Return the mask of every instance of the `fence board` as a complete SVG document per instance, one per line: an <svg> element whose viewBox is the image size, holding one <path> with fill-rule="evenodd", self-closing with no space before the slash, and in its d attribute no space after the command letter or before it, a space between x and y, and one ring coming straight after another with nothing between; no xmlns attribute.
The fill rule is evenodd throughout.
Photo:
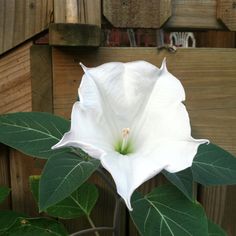
<svg viewBox="0 0 236 236"><path fill-rule="evenodd" d="M228 235L236 235L235 219L234 214L236 208L234 199L236 195L236 186L227 186L203 187L199 186L199 199L202 204L206 210L207 215L212 219L215 223L220 224L228 231ZM210 31L207 32L202 32L196 33L198 44L198 46L203 47L212 47L231 48L235 48L236 44L235 32ZM218 114L212 114L211 119L223 119L219 117L218 118ZM226 133L230 133L233 131L229 127ZM219 96L219 100L223 102L221 99L222 97ZM227 102L223 104L227 107ZM230 141L228 139L227 143ZM224 124L221 125L224 126Z"/></svg>
<svg viewBox="0 0 236 236"><path fill-rule="evenodd" d="M7 54L2 55L0 59L0 114L7 113L24 111L31 111L31 83L30 60L30 48L33 43L29 42L21 46ZM5 159L1 159L1 169L4 168L1 172L1 181L10 181L9 185L11 186L11 205L13 210L19 211L23 211L27 214L32 215L36 215L37 213L35 204L29 189L28 176L34 174L38 174L41 166L38 161L28 157L25 155L17 151L12 149L9 154ZM4 155L3 150L0 155Z"/></svg>
<svg viewBox="0 0 236 236"><path fill-rule="evenodd" d="M207 29L220 29L224 28L223 26L217 19L216 12L217 14L217 1L215 0L206 0L202 1L194 0L172 0L172 15L167 22L165 26L165 27L170 28L174 28Z"/></svg>
<svg viewBox="0 0 236 236"><path fill-rule="evenodd" d="M0 3L0 54L8 50L21 43L40 32L46 29L51 20L51 15L53 11L53 0L27 0L23 1L15 0L1 0Z"/></svg>
<svg viewBox="0 0 236 236"><path fill-rule="evenodd" d="M5 145L1 144L0 145L0 186L3 186L10 187L10 177L9 160L9 151L7 147ZM11 200L10 195L4 202L0 204L0 209L10 209L11 207Z"/></svg>
<svg viewBox="0 0 236 236"><path fill-rule="evenodd" d="M51 52L51 48L47 45L33 45L30 50L31 63L32 87L32 110L34 111L49 112L53 112L52 89L52 71Z"/></svg>
<svg viewBox="0 0 236 236"><path fill-rule="evenodd" d="M101 0L77 0L78 6L78 23L91 24L101 26ZM54 0L54 22L57 23L66 23L66 0Z"/></svg>
<svg viewBox="0 0 236 236"><path fill-rule="evenodd" d="M54 97L54 112L69 119L72 105L77 97L77 88L83 73L78 64L81 60L88 67L111 61L129 61L141 59L146 60L160 67L162 58L167 57L168 69L181 80L186 90L187 99L186 104L189 111L192 123L193 135L197 138L207 138L231 152L236 154L236 133L233 131L236 130L236 66L236 49L178 49L177 53L171 54L165 51L158 52L155 48L99 48L98 50L70 49L68 48L64 49L54 48L53 51ZM227 219L235 218L236 206L233 202L227 204L231 204L231 213L229 211L222 216L222 222L228 222ZM222 209L226 209L223 200L223 193L216 200ZM230 232L235 226L224 223L224 227ZM152 186L156 184L155 179L154 182L148 183ZM131 228L131 236L135 235ZM203 204L207 207L213 207L206 204ZM217 211L221 208L216 207Z"/></svg>

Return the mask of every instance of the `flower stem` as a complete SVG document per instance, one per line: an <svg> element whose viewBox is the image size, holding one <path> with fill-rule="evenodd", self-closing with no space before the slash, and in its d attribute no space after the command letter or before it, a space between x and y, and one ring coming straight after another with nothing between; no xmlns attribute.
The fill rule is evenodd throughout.
<svg viewBox="0 0 236 236"><path fill-rule="evenodd" d="M94 223L88 214L87 218L89 222L92 227L92 229L96 229L96 227ZM94 232L96 236L100 236L98 232L96 231L94 231Z"/></svg>
<svg viewBox="0 0 236 236"><path fill-rule="evenodd" d="M107 177L102 168L98 168L97 171L99 175L109 187L116 198L120 198L121 197L117 194L116 189L114 185L108 177Z"/></svg>
<svg viewBox="0 0 236 236"><path fill-rule="evenodd" d="M119 198L116 198L116 202L115 207L113 219L113 225L114 229L113 236L119 236L120 234L120 227L121 209L120 205L121 205L122 200L119 196Z"/></svg>
<svg viewBox="0 0 236 236"><path fill-rule="evenodd" d="M113 236L120 236L120 221L121 215L120 217L121 209L121 205L122 199L117 193L115 188L113 184L108 177L107 177L102 168L98 168L97 170L100 176L106 183L110 188L115 197L115 206L113 220L113 230L114 228Z"/></svg>
<svg viewBox="0 0 236 236"><path fill-rule="evenodd" d="M101 231L112 231L115 229L111 227L94 227L96 228L92 228L79 231L69 235L72 236L77 236L93 232L98 231L96 232Z"/></svg>

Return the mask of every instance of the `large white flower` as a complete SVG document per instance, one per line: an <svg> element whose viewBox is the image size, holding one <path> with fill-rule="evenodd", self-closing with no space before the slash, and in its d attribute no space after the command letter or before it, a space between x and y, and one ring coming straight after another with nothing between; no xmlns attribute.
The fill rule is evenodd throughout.
<svg viewBox="0 0 236 236"><path fill-rule="evenodd" d="M113 178L117 187L117 191L124 200L129 210L132 210L130 199L133 192L140 185L160 172L164 169L171 173L180 171L191 166L199 145L208 141L203 139L197 140L191 137L191 131L189 117L185 107L182 102L185 100L185 92L179 80L169 73L164 60L160 69L150 63L143 61L138 61L126 63L114 62L104 64L94 68L87 68L82 65L84 73L79 90L80 101L75 103L73 107L71 119L71 130L64 135L60 142L52 148L58 148L66 146L71 146L80 148L90 155L91 157L99 159L104 168L109 171Z"/></svg>

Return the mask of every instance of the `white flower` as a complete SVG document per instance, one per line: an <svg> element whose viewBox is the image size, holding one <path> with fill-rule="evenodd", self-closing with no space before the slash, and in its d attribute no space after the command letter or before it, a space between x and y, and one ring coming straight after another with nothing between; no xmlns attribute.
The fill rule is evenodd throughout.
<svg viewBox="0 0 236 236"><path fill-rule="evenodd" d="M182 102L185 100L185 92L179 80L169 73L164 60L160 69L150 63L143 61L136 61L127 63L113 62L104 64L94 68L87 68L81 64L85 74L83 76L79 91L80 101L75 103L73 107L71 121L71 130L64 135L60 142L52 148L58 148L66 146L71 146L81 148L92 157L100 160L102 165L112 176L117 187L117 191L124 200L129 210L132 210L130 199L133 191L143 183L165 169L169 172L177 172L182 170L191 166L199 145L208 141L203 139L197 140L191 137L191 131L189 117L185 107Z"/></svg>

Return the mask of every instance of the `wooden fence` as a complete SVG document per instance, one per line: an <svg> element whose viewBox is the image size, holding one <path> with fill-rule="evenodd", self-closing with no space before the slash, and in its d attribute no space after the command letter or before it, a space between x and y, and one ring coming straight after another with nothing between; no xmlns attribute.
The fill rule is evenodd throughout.
<svg viewBox="0 0 236 236"><path fill-rule="evenodd" d="M135 48L112 48L108 47L92 48L64 47L48 46L47 33L30 38L50 26L49 38L54 34L62 34L65 30L58 32L52 24L54 15L54 24L66 24L65 1L61 0L47 0L35 1L0 0L0 45L0 99L0 113L5 113L23 111L41 111L52 112L69 119L72 105L76 99L82 71L78 64L81 60L86 66L95 66L108 61L128 61L142 59L159 66L163 57L167 57L168 67L173 74L180 79L186 89L187 97L186 104L190 114L194 136L207 138L236 155L236 48L236 34L227 30L235 30L235 20L230 19L222 13L222 8L234 13L229 16L235 16L233 1L194 1L168 0L164 1L104 0L101 8L101 0L78 0L78 23L92 24L103 28L105 19L101 20L101 11L110 22L105 25L113 24L118 27L137 27L156 28L160 27L168 31L183 28L190 30L198 30L195 34L198 48L192 49L178 49L176 53L171 53L167 51L141 47ZM0 207L2 209L11 209L24 212L32 216L38 215L38 211L29 189L28 176L40 173L45 162L25 155L0 144L0 184L11 187L11 196ZM236 193L236 187L207 187L197 186L196 193L199 200L205 208L208 216L215 222L221 225L232 236L236 235L236 205L235 201ZM114 201L104 182L95 175L91 179L98 184L101 196L92 216L98 225L112 225L111 217L114 207ZM123 207L122 212L122 235L133 236L138 234L129 218L127 211ZM65 222L71 232L88 226L84 220L74 220ZM163 177L155 177L140 187L141 191L147 192L154 186L163 182ZM155 12L148 14L148 10L156 4ZM70 45L74 38L63 41L65 45ZM141 10L144 5L146 10L141 15ZM66 30L71 30L70 26L66 26ZM59 42L61 37L56 37ZM131 15L126 14L131 11ZM145 21L146 25L141 24ZM106 233L101 235L110 235Z"/></svg>

